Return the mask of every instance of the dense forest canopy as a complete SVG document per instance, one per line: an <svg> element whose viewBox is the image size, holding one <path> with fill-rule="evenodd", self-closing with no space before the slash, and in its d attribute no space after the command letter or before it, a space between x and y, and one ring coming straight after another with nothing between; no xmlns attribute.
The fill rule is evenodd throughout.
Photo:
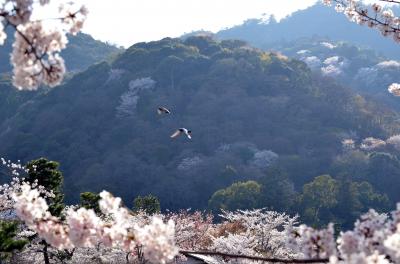
<svg viewBox="0 0 400 264"><path fill-rule="evenodd" d="M217 41L208 37L191 37L185 40L167 38L160 41L135 44L110 63L100 63L76 75L59 87L40 94L18 109L17 113L1 124L0 152L11 158L29 160L43 156L60 162L65 178L66 201L77 201L79 192L107 189L129 201L139 195L155 194L161 201L161 208L176 210L182 208L210 209L208 201L215 192L237 182L255 181L260 187L260 196L253 205L297 212L298 204L305 200L303 185L312 182L316 176L330 173L339 187L342 175L355 184L371 182L371 195L388 195L391 199L381 206L390 206L398 197L368 178L380 165L366 167L367 175L353 175L352 166L358 166L347 161L355 155L369 164L376 158L365 152L343 153L341 141L350 138L360 143L366 137L388 138L398 131L397 114L379 103L368 100L328 78L312 73L305 63L274 53L263 52L240 41L233 40ZM168 137L179 127L187 127L193 131L193 139L179 138L173 141ZM168 116L157 116L156 108L164 105L173 112ZM363 210L372 200L368 198L358 209ZM287 199L280 199L283 192ZM398 163L394 156L391 162ZM234 201L231 209L237 207Z"/></svg>

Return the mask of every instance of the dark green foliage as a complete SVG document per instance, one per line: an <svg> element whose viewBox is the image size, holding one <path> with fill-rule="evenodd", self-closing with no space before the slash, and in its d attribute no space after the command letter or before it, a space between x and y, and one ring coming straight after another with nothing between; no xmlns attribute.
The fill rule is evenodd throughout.
<svg viewBox="0 0 400 264"><path fill-rule="evenodd" d="M94 210L96 214L101 214L100 208L98 203L101 198L99 194L91 192L84 192L80 194L80 206L87 209L92 209Z"/></svg>
<svg viewBox="0 0 400 264"><path fill-rule="evenodd" d="M19 107L25 103L29 102L29 100L35 97L38 93L37 91L19 91L11 85L11 75L1 74L0 72L0 123L12 116L17 112Z"/></svg>
<svg viewBox="0 0 400 264"><path fill-rule="evenodd" d="M2 260L6 259L10 256L13 251L20 250L28 243L28 241L20 239L15 238L17 234L18 230L18 224L17 222L9 221L0 221L0 259Z"/></svg>
<svg viewBox="0 0 400 264"><path fill-rule="evenodd" d="M14 39L14 33L9 26L7 30L8 37L4 45L0 47L0 123L13 116L18 113L18 108L26 106L30 107L32 101L37 95L41 94L43 95L47 93L47 89L43 87L36 91L18 91L11 83L11 66L9 62L12 48L12 43ZM86 34L80 33L75 36L68 36L69 42L66 49L60 53L65 61L67 70L69 72L75 72L84 70L93 64L106 60L110 60L119 53L123 51L122 49L93 39L92 37ZM65 80L70 79L70 74L66 74Z"/></svg>
<svg viewBox="0 0 400 264"><path fill-rule="evenodd" d="M249 181L245 182L241 182L235 183L225 189L219 190L213 194L209 201L209 208L218 214L222 208L224 210L249 209L256 208L260 207L261 191L261 185L254 181Z"/></svg>
<svg viewBox="0 0 400 264"><path fill-rule="evenodd" d="M49 212L54 216L59 216L65 206L63 202L64 196L62 189L63 181L63 177L62 172L58 170L59 164L56 162L48 160L44 158L42 158L35 160L31 161L25 166L29 171L26 180L31 183L36 182L40 185L44 187L48 191L52 191L55 197L47 198L47 200L49 207Z"/></svg>
<svg viewBox="0 0 400 264"><path fill-rule="evenodd" d="M311 182L303 186L303 191L299 197L296 209L306 222L319 226L324 225L332 221L346 229L351 228L356 218L361 214L367 212L371 207L380 211L384 211L389 209L389 201L387 196L376 192L370 183L366 182L353 182L345 177L335 179L328 175L323 175L317 177Z"/></svg>
<svg viewBox="0 0 400 264"><path fill-rule="evenodd" d="M267 208L272 210L283 211L287 212L290 211L296 199L297 194L294 188L294 184L289 180L286 172L279 168L273 167L268 169L266 175L260 178L258 181L262 186L261 191L261 202L260 207Z"/></svg>
<svg viewBox="0 0 400 264"><path fill-rule="evenodd" d="M333 218L330 213L330 209L334 208L338 203L337 199L339 190L337 181L332 178L328 175L323 175L315 178L313 182L303 185L303 191L300 197L300 203L305 205L303 216L309 221L314 220L315 225L321 222L325 223L327 219L328 221Z"/></svg>
<svg viewBox="0 0 400 264"><path fill-rule="evenodd" d="M142 210L149 214L152 214L159 213L161 209L160 207L160 203L157 197L153 195L149 194L150 195L136 197L133 202L133 210L136 211Z"/></svg>
<svg viewBox="0 0 400 264"><path fill-rule="evenodd" d="M97 64L74 76L64 84L47 92L36 95L30 102L19 107L16 114L0 124L0 153L11 159L31 160L40 155L60 162L65 176L65 193L67 203L77 202L79 193L88 191L97 193L105 189L127 201L131 201L137 196L150 193L158 197L162 208L173 210L184 208L206 209L210 198L216 191L226 188L236 182L257 181L260 185L262 206L281 211L292 208L297 192L301 192L303 185L312 181L315 176L328 173L336 179L342 172L331 173L338 156L342 154L341 142L344 136L353 133L362 138L371 136L385 138L397 130L396 114L382 106L355 94L351 90L312 73L304 63L252 48L239 41L216 41L210 38L193 37L185 40L167 38L159 41L135 44L111 62ZM181 125L193 131L193 140L182 137L172 140L169 136ZM135 89L135 82L149 82L148 76L156 83L145 89ZM157 116L156 108L164 105L173 112L167 116ZM381 193L386 193L363 177L356 182L367 181ZM131 103L123 108L121 97L130 99ZM275 166L282 172L268 171ZM345 162L344 169L352 165Z"/></svg>

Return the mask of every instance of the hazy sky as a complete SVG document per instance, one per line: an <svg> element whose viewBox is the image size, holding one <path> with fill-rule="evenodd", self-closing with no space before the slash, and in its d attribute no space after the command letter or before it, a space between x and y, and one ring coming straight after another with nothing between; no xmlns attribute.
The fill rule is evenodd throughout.
<svg viewBox="0 0 400 264"><path fill-rule="evenodd" d="M264 14L273 14L279 19L299 9L303 9L313 4L317 0L113 0L109 1L99 0L76 0L75 2L84 2L89 9L89 16L83 31L92 35L97 39L114 43L125 46L129 46L137 42L144 41L157 40L166 37L176 37L189 32L202 29L215 32L223 28L239 24L249 18L260 18Z"/></svg>

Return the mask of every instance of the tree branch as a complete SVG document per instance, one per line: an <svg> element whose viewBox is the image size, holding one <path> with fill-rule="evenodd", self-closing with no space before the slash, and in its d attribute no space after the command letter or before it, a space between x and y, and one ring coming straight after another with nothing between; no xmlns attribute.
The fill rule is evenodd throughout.
<svg viewBox="0 0 400 264"><path fill-rule="evenodd" d="M180 250L179 253L186 256L193 254L194 255L218 256L228 258L242 259L246 259L258 261L264 261L272 263L294 263L298 264L319 263L328 263L329 259L328 258L322 259L286 259L272 258L268 258L252 256L245 255L231 254L223 253L219 252L199 251L192 251Z"/></svg>
<svg viewBox="0 0 400 264"><path fill-rule="evenodd" d="M400 31L400 28L397 28L390 25L390 23L385 22L378 19L377 18L376 16L374 17L369 16L368 13L361 10L361 12L358 8L354 8L354 10L356 13L362 17L363 17L368 21L372 21L377 24L375 25L387 26L390 30L385 31L388 33L395 33ZM339 4L345 7L347 7L346 3L343 2L345 1L339 0L333 0L334 2ZM400 1L396 0L380 0L378 1L394 3L399 3L400 5Z"/></svg>
<svg viewBox="0 0 400 264"><path fill-rule="evenodd" d="M391 3L400 4L400 1L394 0L380 0L378 1Z"/></svg>

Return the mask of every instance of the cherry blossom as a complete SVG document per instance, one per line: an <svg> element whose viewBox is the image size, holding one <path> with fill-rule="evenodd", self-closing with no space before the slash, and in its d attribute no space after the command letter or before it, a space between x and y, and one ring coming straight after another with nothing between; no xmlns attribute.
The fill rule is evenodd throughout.
<svg viewBox="0 0 400 264"><path fill-rule="evenodd" d="M360 146L361 149L366 150L368 151L377 149L386 145L386 142L383 140L371 137L368 137L363 140Z"/></svg>
<svg viewBox="0 0 400 264"><path fill-rule="evenodd" d="M50 4L50 0L40 0L38 5L32 0L8 0L0 5L0 45L3 45L7 37L5 31L5 27L10 27L14 29L15 40L13 44L13 49L11 59L11 63L13 66L13 83L18 89L25 90L34 90L43 84L53 87L61 83L66 70L63 60L60 55L61 50L65 48L67 43L66 33L76 34L81 30L88 13L87 8L83 6L78 7L71 2L60 5L59 12L58 25L51 27L42 20L32 20L33 10Z"/></svg>
<svg viewBox="0 0 400 264"><path fill-rule="evenodd" d="M387 144L388 144L392 145L395 149L400 150L400 135L394 135L390 137L386 140Z"/></svg>
<svg viewBox="0 0 400 264"><path fill-rule="evenodd" d="M392 37L395 42L400 42L400 18L395 16L395 15L391 9L378 4L378 2L385 2L399 4L399 1L385 0L378 1L374 1L371 6L365 6L363 1L357 0L323 0L322 2L326 5L330 6L332 3L336 3L335 10L338 12L344 13L349 20L358 24L362 25L366 25L371 28L374 28L380 31L383 36L388 37Z"/></svg>
<svg viewBox="0 0 400 264"><path fill-rule="evenodd" d="M343 139L341 143L342 143L342 146L344 150L351 150L355 148L355 143L353 139Z"/></svg>
<svg viewBox="0 0 400 264"><path fill-rule="evenodd" d="M4 158L0 158L0 167L2 166L9 170L11 177L11 181L0 186L0 211L6 211L11 212L14 206L14 202L13 195L22 191L22 186L25 185L30 184L32 188L34 188L40 193L42 197L46 198L50 198L54 197L53 191L47 191L44 187L39 185L37 180L32 183L28 183L25 179L20 177L25 174L29 171L19 162L15 163L9 160L5 160Z"/></svg>
<svg viewBox="0 0 400 264"><path fill-rule="evenodd" d="M24 184L21 188L20 192L13 195L15 202L14 207L19 218L24 221L26 225L52 246L58 249L71 249L75 247L95 247L99 242L103 243L106 247L118 247L123 249L127 252L134 252L139 245L142 249L144 258L151 263L168 263L173 260L177 253L174 240L175 228L174 222L171 220L165 224L161 218L157 216L152 217L151 222L143 226L139 224L132 224L131 220L131 215L127 209L122 206L120 198L113 197L110 193L104 191L100 194L101 198L99 205L103 213L110 215L103 220L92 211L94 210L81 208L77 210L69 209L66 213L65 221L55 217L50 214L46 200L40 196L40 192L33 188L28 184Z"/></svg>
<svg viewBox="0 0 400 264"><path fill-rule="evenodd" d="M389 93L393 94L395 96L400 96L400 84L398 83L394 83L392 84L388 87L388 89Z"/></svg>

